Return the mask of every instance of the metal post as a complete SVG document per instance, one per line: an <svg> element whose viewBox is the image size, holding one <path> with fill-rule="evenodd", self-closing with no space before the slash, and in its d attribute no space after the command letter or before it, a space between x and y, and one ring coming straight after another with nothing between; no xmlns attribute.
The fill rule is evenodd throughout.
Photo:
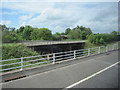
<svg viewBox="0 0 120 90"><path fill-rule="evenodd" d="M90 47L88 50L88 56L90 56Z"/></svg>
<svg viewBox="0 0 120 90"><path fill-rule="evenodd" d="M74 51L74 60L76 57L76 51Z"/></svg>
<svg viewBox="0 0 120 90"><path fill-rule="evenodd" d="M55 53L53 53L53 64L55 64Z"/></svg>
<svg viewBox="0 0 120 90"><path fill-rule="evenodd" d="M114 50L114 44L112 47L112 50Z"/></svg>
<svg viewBox="0 0 120 90"><path fill-rule="evenodd" d="M109 46L106 46L106 53L108 50L107 51L108 47Z"/></svg>
<svg viewBox="0 0 120 90"><path fill-rule="evenodd" d="M49 54L48 53L47 58L49 61L50 59Z"/></svg>
<svg viewBox="0 0 120 90"><path fill-rule="evenodd" d="M19 70L23 71L23 57L21 57L21 69Z"/></svg>
<svg viewBox="0 0 120 90"><path fill-rule="evenodd" d="M100 50L101 47L99 47L99 49L98 53L100 54L101 53Z"/></svg>

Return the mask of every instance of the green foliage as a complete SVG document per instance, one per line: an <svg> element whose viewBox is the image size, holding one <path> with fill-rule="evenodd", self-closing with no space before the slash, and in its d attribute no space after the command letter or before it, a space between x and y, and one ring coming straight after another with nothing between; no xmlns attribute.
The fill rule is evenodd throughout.
<svg viewBox="0 0 120 90"><path fill-rule="evenodd" d="M120 34L119 36L117 31L114 31L109 34L107 33L101 34L97 33L99 34L93 34L90 28L88 28L81 26L77 25L76 27L72 29L68 28L64 31L66 32L58 33L60 32L55 32L57 33L52 35L51 31L47 28L33 28L33 27L28 25L24 27L25 26L22 26L18 29L16 30L13 26L12 28L8 27L7 27L4 25L0 25L0 28L2 28L2 42L15 42L29 40L61 40L61 35L67 35L67 38L71 40L84 40L88 39L91 43L96 44L104 44L108 42L115 41L116 41L120 40Z"/></svg>
<svg viewBox="0 0 120 90"><path fill-rule="evenodd" d="M87 32L85 31L81 31L81 39L84 40L87 38Z"/></svg>
<svg viewBox="0 0 120 90"><path fill-rule="evenodd" d="M96 37L95 43L98 44L99 44L99 41Z"/></svg>
<svg viewBox="0 0 120 90"><path fill-rule="evenodd" d="M105 43L102 37L101 37L99 42L101 43L99 44L104 44Z"/></svg>
<svg viewBox="0 0 120 90"><path fill-rule="evenodd" d="M5 59L16 58L23 57L27 56L38 55L38 53L34 51L33 51L29 48L26 47L26 46L19 44L3 44L2 47L2 59L4 60Z"/></svg>
<svg viewBox="0 0 120 90"><path fill-rule="evenodd" d="M119 34L118 36L116 31L114 31L109 34L107 33L101 34L97 33L99 34L91 34L88 38L89 42L94 43L92 44L97 44L98 45L99 44L106 45L106 43L117 41L119 40Z"/></svg>
<svg viewBox="0 0 120 90"><path fill-rule="evenodd" d="M67 35L71 30L72 29L68 28L65 30L65 34Z"/></svg>
<svg viewBox="0 0 120 90"><path fill-rule="evenodd" d="M76 27L71 30L69 29L70 28L66 29L66 32L70 31L68 34L68 38L71 39L81 39L83 40L87 39L92 32L90 28L87 28L82 26L78 26Z"/></svg>
<svg viewBox="0 0 120 90"><path fill-rule="evenodd" d="M61 39L60 35L54 34L53 35L53 40L61 40Z"/></svg>
<svg viewBox="0 0 120 90"><path fill-rule="evenodd" d="M68 35L68 38L71 39L80 39L80 32L79 34L77 30L71 30Z"/></svg>
<svg viewBox="0 0 120 90"><path fill-rule="evenodd" d="M34 29L30 26L29 25L25 26L25 27L23 31L23 39L26 40L31 40L30 37L31 33L33 30Z"/></svg>
<svg viewBox="0 0 120 90"><path fill-rule="evenodd" d="M32 40L51 40L52 39L52 35L51 31L47 28L39 28L41 29L34 30L31 34L31 36L30 36Z"/></svg>
<svg viewBox="0 0 120 90"><path fill-rule="evenodd" d="M0 28L2 28L2 42L14 42L18 41L18 37L16 31L15 33L15 28L8 28L4 25L0 25Z"/></svg>

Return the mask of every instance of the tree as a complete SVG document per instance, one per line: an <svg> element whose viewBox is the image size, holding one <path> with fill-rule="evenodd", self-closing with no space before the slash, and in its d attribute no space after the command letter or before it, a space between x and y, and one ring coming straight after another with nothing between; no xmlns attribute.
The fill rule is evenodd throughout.
<svg viewBox="0 0 120 90"><path fill-rule="evenodd" d="M112 31L111 34L113 35L117 35L119 33L116 31Z"/></svg>
<svg viewBox="0 0 120 90"><path fill-rule="evenodd" d="M52 41L53 40L61 40L61 39L60 35L54 34L53 35Z"/></svg>
<svg viewBox="0 0 120 90"><path fill-rule="evenodd" d="M68 34L68 38L71 39L80 39L80 32L79 34L77 30L71 30Z"/></svg>
<svg viewBox="0 0 120 90"><path fill-rule="evenodd" d="M17 33L23 33L25 27L23 26L21 26L17 31Z"/></svg>
<svg viewBox="0 0 120 90"><path fill-rule="evenodd" d="M87 33L86 31L81 31L81 39L84 40L86 39Z"/></svg>
<svg viewBox="0 0 120 90"><path fill-rule="evenodd" d="M95 35L91 34L88 38L88 41L92 43L93 43L93 36Z"/></svg>
<svg viewBox="0 0 120 90"><path fill-rule="evenodd" d="M26 25L23 31L23 39L26 40L32 40L30 38L31 32L32 34L33 28L31 26L27 25L27 27Z"/></svg>
<svg viewBox="0 0 120 90"><path fill-rule="evenodd" d="M39 28L41 29L37 29L32 32L30 38L33 40L52 40L52 35L51 31L47 28Z"/></svg>
<svg viewBox="0 0 120 90"><path fill-rule="evenodd" d="M95 43L98 44L99 44L99 39L98 41L97 37Z"/></svg>
<svg viewBox="0 0 120 90"><path fill-rule="evenodd" d="M68 28L65 30L65 34L67 35L71 30L72 29Z"/></svg>
<svg viewBox="0 0 120 90"><path fill-rule="evenodd" d="M104 44L105 43L103 39L104 38L100 38L100 42L99 40L100 44Z"/></svg>
<svg viewBox="0 0 120 90"><path fill-rule="evenodd" d="M89 28L85 28L85 30L87 34L88 35L92 34L92 30Z"/></svg>

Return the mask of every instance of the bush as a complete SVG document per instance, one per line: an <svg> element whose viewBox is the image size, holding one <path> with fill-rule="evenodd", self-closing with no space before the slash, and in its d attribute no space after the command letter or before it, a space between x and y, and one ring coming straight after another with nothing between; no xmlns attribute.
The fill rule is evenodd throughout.
<svg viewBox="0 0 120 90"><path fill-rule="evenodd" d="M32 49L26 47L26 46L19 44L3 44L2 49L2 58L3 60L6 59L16 58L30 56L34 55L38 55L40 54L35 51L30 50Z"/></svg>

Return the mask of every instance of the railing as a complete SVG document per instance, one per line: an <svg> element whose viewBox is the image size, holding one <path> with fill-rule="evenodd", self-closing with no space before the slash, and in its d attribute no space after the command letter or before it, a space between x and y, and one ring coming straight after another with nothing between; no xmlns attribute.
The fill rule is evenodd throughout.
<svg viewBox="0 0 120 90"><path fill-rule="evenodd" d="M27 41L19 42L27 46L41 45L47 45L56 44L60 44L73 43L85 43L85 40L80 40L82 41Z"/></svg>
<svg viewBox="0 0 120 90"><path fill-rule="evenodd" d="M86 49L74 50L73 51L61 52L49 54L41 55L26 57L17 58L4 60L0 60L0 63L2 63L0 66L3 68L1 69L0 70L1 72L15 70L17 69L18 71L18 69L22 71L22 70L33 67L39 66L39 65L52 63L55 64L57 62L70 59L76 59L76 58L89 56L99 54L110 51L115 50L119 49L118 48L118 44L113 44L115 45L110 45L105 47L105 46L98 47Z"/></svg>

